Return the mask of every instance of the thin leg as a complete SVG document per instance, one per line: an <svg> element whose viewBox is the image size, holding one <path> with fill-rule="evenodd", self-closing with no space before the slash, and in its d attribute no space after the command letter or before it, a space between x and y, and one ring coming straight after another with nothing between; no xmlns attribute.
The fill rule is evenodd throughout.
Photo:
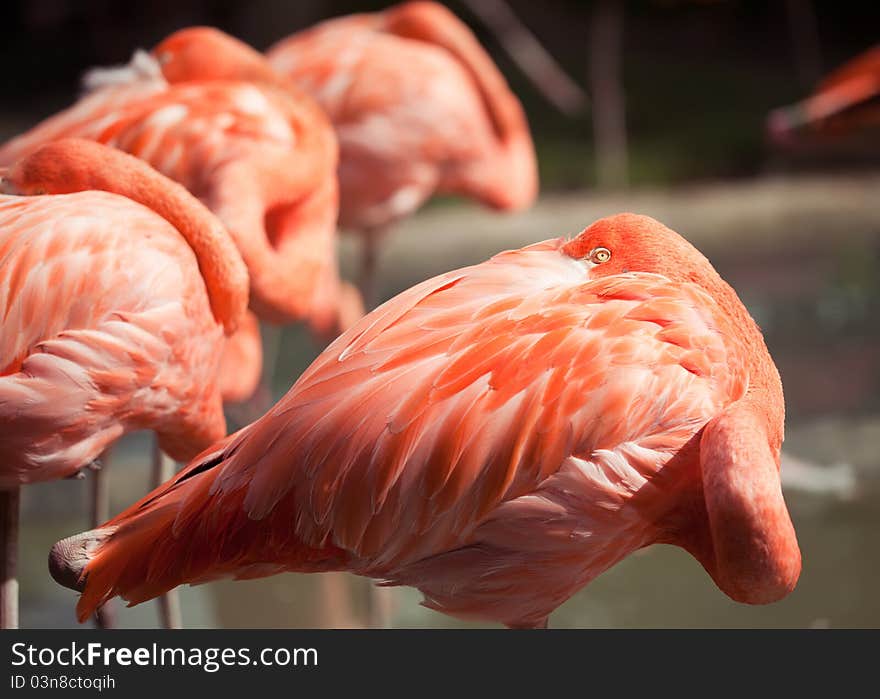
<svg viewBox="0 0 880 699"><path fill-rule="evenodd" d="M91 528L96 529L110 518L109 495L109 476L108 471L110 455L110 451L105 451L100 460L100 464L93 465L91 499ZM108 601L96 610L94 617L94 621L97 628L105 629L114 628L116 619L115 606L112 601Z"/></svg>
<svg viewBox="0 0 880 699"><path fill-rule="evenodd" d="M346 574L337 572L319 574L317 582L316 599L317 623L319 627L331 629L350 628L356 627L355 616L351 607L350 598L350 592Z"/></svg>
<svg viewBox="0 0 880 699"><path fill-rule="evenodd" d="M18 583L16 575L17 568L19 515L20 503L20 487L9 490L0 490L0 568L0 616L0 629L18 629Z"/></svg>
<svg viewBox="0 0 880 699"><path fill-rule="evenodd" d="M368 610L367 615L369 628L391 628L394 607L393 588L385 586L381 586L370 584L368 592Z"/></svg>
<svg viewBox="0 0 880 699"><path fill-rule="evenodd" d="M182 621L178 591L176 589L168 592L158 598L160 622L161 626L166 629L182 629ZM157 440L154 436L153 441L152 487L156 488L170 478L174 473L174 462L161 451Z"/></svg>
<svg viewBox="0 0 880 699"><path fill-rule="evenodd" d="M360 275L358 285L362 295L365 310L369 311L377 305L377 278L379 241L381 237L379 230L366 230L363 236L361 255Z"/></svg>
<svg viewBox="0 0 880 699"><path fill-rule="evenodd" d="M265 323L262 327L263 357L263 365L261 383L265 389L265 393L268 397L268 405L261 406L259 417L274 403L273 387L281 355L281 346L283 330L281 326Z"/></svg>

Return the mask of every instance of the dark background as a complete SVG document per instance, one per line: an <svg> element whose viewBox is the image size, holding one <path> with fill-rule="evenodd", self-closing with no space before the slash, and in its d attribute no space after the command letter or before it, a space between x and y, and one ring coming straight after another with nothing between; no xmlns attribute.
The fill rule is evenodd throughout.
<svg viewBox="0 0 880 699"><path fill-rule="evenodd" d="M623 3L624 82L630 147L630 180L633 184L685 181L703 177L745 176L772 168L793 166L770 159L763 138L763 121L768 110L799 98L825 72L877 41L880 12L875 3L805 1L815 26L800 27L789 9L799 1L773 0L643 0ZM211 24L263 49L287 35L328 17L355 12L374 11L393 3L331 0L157 0L137 3L114 0L21 0L5 3L0 35L0 65L4 65L1 136L67 105L77 93L78 77L90 66L127 62L134 47L150 48L174 29L193 24ZM526 106L540 151L544 188L572 188L595 183L593 170L582 165L592 155L590 110L575 118L564 117L546 103L500 47L497 40L461 1L445 3L470 25L495 58ZM587 85L589 28L595 2L509 0L513 10L578 83ZM833 153L823 157L823 164L839 165ZM864 159L850 153L843 163ZM797 47L807 41L806 57Z"/></svg>

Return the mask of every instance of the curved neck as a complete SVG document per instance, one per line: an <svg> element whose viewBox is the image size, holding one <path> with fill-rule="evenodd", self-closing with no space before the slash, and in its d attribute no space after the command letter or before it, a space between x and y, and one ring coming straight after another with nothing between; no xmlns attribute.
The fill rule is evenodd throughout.
<svg viewBox="0 0 880 699"><path fill-rule="evenodd" d="M695 554L722 590L735 600L752 604L763 604L781 599L795 587L801 568L801 557L795 532L783 497L779 471L779 447L771 444L761 411L756 409L757 397L744 399L710 422L704 430L700 444L700 461L709 535Z"/></svg>
<svg viewBox="0 0 880 699"><path fill-rule="evenodd" d="M496 139L496 150L453 174L449 181L442 184L442 189L473 197L494 208L509 211L521 209L531 205L537 195L538 181L536 157L526 117L519 101L509 88L503 76L467 26L442 5L429 2L408 2L378 14L380 29L394 35L431 44L447 51L470 76L479 94Z"/></svg>
<svg viewBox="0 0 880 699"><path fill-rule="evenodd" d="M316 182L308 178L299 182L287 178L286 197L267 196L268 184L260 181L250 167L233 164L216 172L211 185L208 203L227 227L242 254L250 276L250 306L259 317L272 322L281 323L304 321L314 324L315 300L328 275L338 282L335 244L335 233L338 204L337 183L332 176L322 177Z"/></svg>
<svg viewBox="0 0 880 699"><path fill-rule="evenodd" d="M747 392L705 426L700 442L700 467L703 496L709 530L695 554L722 590L735 600L752 604L763 604L781 599L793 589L800 574L801 560L797 539L783 495L779 467L784 428L784 399L781 379L760 330L732 288L713 271L709 278L701 281L724 310L728 325L723 332L740 346L730 348L731 356L745 357L748 380Z"/></svg>
<svg viewBox="0 0 880 699"><path fill-rule="evenodd" d="M135 157L90 141L68 139L47 144L14 165L6 178L14 191L21 194L59 194L90 190L99 190L122 195L149 208L173 225L184 238L195 254L216 319L230 332L236 328L246 309L248 281L247 271L233 241L218 219L182 187L163 176Z"/></svg>
<svg viewBox="0 0 880 699"><path fill-rule="evenodd" d="M748 402L751 410L761 417L772 448L780 449L784 434L784 398L781 378L764 340L761 330L741 301L735 290L712 269L710 275L704 275L695 281L709 293L723 310L729 322L725 335L733 341L740 343L740 351L745 358L748 374L748 388L744 400Z"/></svg>
<svg viewBox="0 0 880 699"><path fill-rule="evenodd" d="M397 36L433 44L447 50L457 59L475 82L491 120L497 137L503 143L512 138L520 138L523 132L528 133L528 128L521 105L509 88L503 76L467 26L450 11L439 4L428 2L409 2L387 10L379 15L381 29Z"/></svg>

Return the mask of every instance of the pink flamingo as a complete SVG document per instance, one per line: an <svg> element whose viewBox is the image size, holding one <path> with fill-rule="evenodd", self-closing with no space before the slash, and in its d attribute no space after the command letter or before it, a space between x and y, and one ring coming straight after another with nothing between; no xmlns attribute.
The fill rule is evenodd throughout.
<svg viewBox="0 0 880 699"><path fill-rule="evenodd" d="M358 293L338 278L335 235L338 199L335 175L337 146L332 127L318 106L273 71L261 54L219 31L197 28L175 33L157 46L152 55L138 52L128 67L94 72L88 81L97 88L71 107L0 147L0 165L8 164L55 139L74 136L98 141L136 155L184 186L208 205L228 228L247 265L251 279L251 308L263 318L277 323L305 321L322 337L333 337L363 313ZM232 341L220 378L221 392L230 400L252 395L260 377L260 346L256 322L247 322ZM168 465L157 451L154 458L155 486L167 477ZM106 504L99 504L94 511L106 511ZM246 358L247 364L232 363Z"/></svg>
<svg viewBox="0 0 880 699"><path fill-rule="evenodd" d="M335 231L338 203L336 178L337 146L331 124L314 102L291 87L271 70L259 53L219 31L200 28L178 32L159 44L151 56L139 51L128 68L94 72L89 82L100 86L71 107L0 147L0 165L12 163L46 142L66 137L88 138L138 156L203 200L228 228L248 266L251 282L251 308L261 317L274 322L306 321L320 334L335 336L341 322L351 322L360 308L356 294L338 280L335 247Z"/></svg>
<svg viewBox="0 0 880 699"><path fill-rule="evenodd" d="M285 571L347 570L394 585L413 585L423 592L427 606L458 617L499 621L511 627L544 627L552 611L588 582L632 552L656 542L678 545L693 554L727 596L754 605L779 600L794 588L800 572L800 552L780 486L779 462L784 408L780 378L755 321L706 258L681 237L649 217L624 214L597 221L573 239L553 238L423 282L381 305L331 344L266 416L202 453L175 477L100 528L65 539L52 548L49 566L56 581L83 592L76 609L81 620L115 594L137 604L183 583L228 576L248 579Z"/></svg>
<svg viewBox="0 0 880 699"><path fill-rule="evenodd" d="M500 210L517 210L532 204L537 192L537 173L534 149L523 109L501 74L465 24L439 3L409 2L375 14L362 14L329 20L281 41L266 52L272 65L317 99L332 120L339 140L340 225L363 235L362 288L368 303L374 301L377 243L390 225L414 212L435 192L459 194Z"/></svg>
<svg viewBox="0 0 880 699"><path fill-rule="evenodd" d="M184 189L129 155L88 141L64 140L43 146L4 172L0 190L0 308L2 312L0 391L0 499L5 524L2 593L3 627L17 624L17 599L14 567L19 489L23 484L69 477L87 467L115 440L131 430L154 429L163 448L176 459L188 459L226 433L217 375L225 332L234 332L247 306L248 274L236 247L218 220Z"/></svg>

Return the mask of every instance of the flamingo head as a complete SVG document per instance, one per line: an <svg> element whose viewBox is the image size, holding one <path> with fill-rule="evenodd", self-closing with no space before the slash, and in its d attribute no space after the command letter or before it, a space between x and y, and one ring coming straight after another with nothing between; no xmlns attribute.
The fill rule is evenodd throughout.
<svg viewBox="0 0 880 699"><path fill-rule="evenodd" d="M281 79L260 53L245 43L215 28L199 26L182 29L170 35L154 48L153 54L161 66L164 77L171 83L205 80L249 80L263 82L278 83Z"/></svg>
<svg viewBox="0 0 880 699"><path fill-rule="evenodd" d="M591 277L596 278L630 272L644 272L660 274L674 281L693 282L713 291L721 280L709 261L692 245L681 236L651 217L629 213L622 213L597 220L565 245L562 249L564 253L588 266Z"/></svg>
<svg viewBox="0 0 880 699"><path fill-rule="evenodd" d="M26 196L33 196L49 194L64 194L95 188L90 181L90 166L93 161L105 159L110 153L118 160L124 162L134 158L109 147L94 142L78 139L63 139L58 141L47 143L6 169L0 181L0 192Z"/></svg>

